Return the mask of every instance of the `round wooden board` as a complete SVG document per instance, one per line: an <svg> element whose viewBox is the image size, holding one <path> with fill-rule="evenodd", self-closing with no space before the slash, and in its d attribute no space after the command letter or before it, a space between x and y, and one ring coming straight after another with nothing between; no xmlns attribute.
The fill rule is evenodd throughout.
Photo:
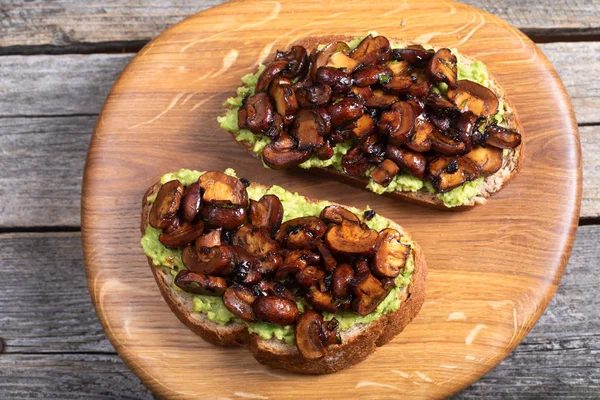
<svg viewBox="0 0 600 400"><path fill-rule="evenodd" d="M236 1L202 12L169 29L144 48L124 71L108 97L92 139L84 177L82 217L84 251L91 296L108 337L131 369L158 395L171 398L243 398L266 399L301 398L437 398L450 395L478 379L498 363L523 339L546 307L559 282L570 252L579 215L581 182L580 142L570 103L557 74L542 53L523 34L500 19L468 6L448 1L311 2L305 1ZM311 197L364 208L366 204L409 229L424 250L430 271L426 302L417 318L403 333L360 365L332 375L306 376L262 367L245 348L219 348L204 342L179 322L161 297L139 244L140 205L144 191L164 173L184 167L201 170L234 167L242 177L265 184L277 184ZM518 177L486 204L466 212L446 212L395 201L305 172L266 170L219 128L215 118L224 112L222 102L234 92L242 75L255 70L257 63L302 37L337 34L360 36L373 29L390 38L409 39L450 47L484 61L516 107L524 127L525 159Z"/></svg>

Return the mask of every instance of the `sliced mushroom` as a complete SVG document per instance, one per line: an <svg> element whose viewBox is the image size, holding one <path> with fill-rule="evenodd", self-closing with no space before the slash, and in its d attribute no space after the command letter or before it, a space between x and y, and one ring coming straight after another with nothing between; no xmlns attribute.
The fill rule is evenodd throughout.
<svg viewBox="0 0 600 400"><path fill-rule="evenodd" d="M464 113L468 111L480 117L489 117L493 116L497 113L499 104L497 97L491 90L477 83L467 80L458 81L457 87L454 89L449 88L447 94L450 99L454 102L459 110Z"/></svg>
<svg viewBox="0 0 600 400"><path fill-rule="evenodd" d="M309 360L317 360L324 357L327 353L322 334L324 322L321 314L311 310L307 310L300 315L296 324L295 328L296 344L302 356Z"/></svg>
<svg viewBox="0 0 600 400"><path fill-rule="evenodd" d="M268 94L263 92L258 92L258 93L245 99L238 114L238 120L245 119L245 126L254 133L263 133L270 129L273 122L274 114L273 104Z"/></svg>
<svg viewBox="0 0 600 400"><path fill-rule="evenodd" d="M337 298L342 298L350 296L352 293L352 289L355 276L354 270L350 265L346 264L339 264L333 273L332 290L333 296Z"/></svg>
<svg viewBox="0 0 600 400"><path fill-rule="evenodd" d="M473 180L479 177L480 172L478 166L466 157L451 157L439 156L430 162L428 169L430 176L430 180L434 188L439 192L445 192L461 185L465 182Z"/></svg>
<svg viewBox="0 0 600 400"><path fill-rule="evenodd" d="M426 170L427 162L425 158L422 154L418 153L402 148L391 145L386 148L386 155L398 166L408 171L412 175L420 179L424 179Z"/></svg>
<svg viewBox="0 0 600 400"><path fill-rule="evenodd" d="M430 137L432 150L445 155L457 155L465 153L467 150L466 144L460 140L456 140L445 135L441 131L437 129L433 129Z"/></svg>
<svg viewBox="0 0 600 400"><path fill-rule="evenodd" d="M378 128L380 135L388 135L390 143L398 145L401 145L409 141L412 133L416 117L413 109L411 105L403 101L400 101L393 104L389 110L382 113L379 121Z"/></svg>
<svg viewBox="0 0 600 400"><path fill-rule="evenodd" d="M268 195L263 195L259 201L251 200L249 210L249 218L252 225L266 228L270 234L274 234L281 224L284 212L282 204L278 197L274 195L266 194Z"/></svg>
<svg viewBox="0 0 600 400"><path fill-rule="evenodd" d="M354 265L356 279L359 280L363 279L366 275L370 274L370 268L369 263L367 259L362 257L360 257L355 260Z"/></svg>
<svg viewBox="0 0 600 400"><path fill-rule="evenodd" d="M424 152L428 151L431 147L431 141L430 137L432 134L434 128L432 124L427 120L423 118L418 118L415 120L414 133L410 141L405 144L410 149L417 152Z"/></svg>
<svg viewBox="0 0 600 400"><path fill-rule="evenodd" d="M189 293L213 296L221 296L225 293L227 286L225 279L187 270L181 270L176 276L174 281L175 285L185 292Z"/></svg>
<svg viewBox="0 0 600 400"><path fill-rule="evenodd" d="M453 124L452 121L454 118L453 112L449 111L450 110L431 109L428 114L429 119L436 128L443 132L449 130Z"/></svg>
<svg viewBox="0 0 600 400"><path fill-rule="evenodd" d="M309 265L314 265L320 261L320 256L308 250L292 250L287 252L281 266L277 270L274 277L279 280L283 280L287 278L291 275L295 275L301 271Z"/></svg>
<svg viewBox="0 0 600 400"><path fill-rule="evenodd" d="M272 239L267 229L265 228L252 225L245 225L238 229L234 237L233 242L234 245L243 247L245 249L252 255L261 259L272 253L278 252L280 248L278 242Z"/></svg>
<svg viewBox="0 0 600 400"><path fill-rule="evenodd" d="M315 85L307 87L304 86L296 90L296 96L298 103L301 107L308 108L315 106L325 105L330 101L332 93L332 89L330 86L323 84L315 84Z"/></svg>
<svg viewBox="0 0 600 400"><path fill-rule="evenodd" d="M354 50L350 53L350 57L360 62L364 65L367 66L380 61L385 61L389 60L391 53L390 43L387 38L381 36L373 37L370 34L362 40Z"/></svg>
<svg viewBox="0 0 600 400"><path fill-rule="evenodd" d="M298 150L311 150L314 148L320 147L324 144L323 133L323 125L318 122L320 117L317 112L311 109L300 109L296 116L290 133L297 139L298 144L297 146Z"/></svg>
<svg viewBox="0 0 600 400"><path fill-rule="evenodd" d="M363 155L359 144L352 148L342 157L341 164L343 171L347 174L351 176L361 176L369 169L370 165L368 159Z"/></svg>
<svg viewBox="0 0 600 400"><path fill-rule="evenodd" d="M424 97L426 103L432 108L437 109L453 109L456 107L454 103L439 93L432 91Z"/></svg>
<svg viewBox="0 0 600 400"><path fill-rule="evenodd" d="M368 136L375 132L377 128L375 122L371 116L367 114L365 114L356 121L356 126L351 131L353 137L360 141L361 141Z"/></svg>
<svg viewBox="0 0 600 400"><path fill-rule="evenodd" d="M205 234L199 237L195 242L196 249L199 249L201 247L212 247L221 245L221 229L216 229Z"/></svg>
<svg viewBox="0 0 600 400"><path fill-rule="evenodd" d="M207 203L214 205L234 205L244 207L248 206L248 196L245 187L242 182L238 179L218 171L210 171L199 177L198 182L203 191L203 195L202 200Z"/></svg>
<svg viewBox="0 0 600 400"><path fill-rule="evenodd" d="M149 223L152 227L164 229L170 225L180 206L182 195L184 191L183 186L179 180L172 180L162 185L159 190L149 214Z"/></svg>
<svg viewBox="0 0 600 400"><path fill-rule="evenodd" d="M189 222L193 221L200 210L201 204L201 190L197 181L188 186L185 190L181 199L180 210L181 208L181 214L184 220Z"/></svg>
<svg viewBox="0 0 600 400"><path fill-rule="evenodd" d="M375 64L361 69L353 73L352 76L354 83L358 87L367 87L379 83L384 83L389 82L393 75L393 73L391 69L385 65L379 64Z"/></svg>
<svg viewBox="0 0 600 400"><path fill-rule="evenodd" d="M299 314L298 307L294 301L282 297L272 296L260 296L253 302L253 310L256 317L259 320L283 326L293 324L296 320Z"/></svg>
<svg viewBox="0 0 600 400"><path fill-rule="evenodd" d="M467 112L461 114L457 121L456 126L459 131L466 134L471 135L475 128L477 124L478 119L473 113Z"/></svg>
<svg viewBox="0 0 600 400"><path fill-rule="evenodd" d="M351 131L346 129L339 129L337 128L332 130L327 141L333 145L335 145L339 143L342 143L349 139Z"/></svg>
<svg viewBox="0 0 600 400"><path fill-rule="evenodd" d="M382 87L385 92L396 94L396 95L407 92L414 82L412 77L408 76L393 76L390 80L382 83Z"/></svg>
<svg viewBox="0 0 600 400"><path fill-rule="evenodd" d="M295 94L290 81L285 78L276 78L271 83L269 87L269 93L274 100L277 113L282 116L284 125L290 125L294 120L294 115L299 109Z"/></svg>
<svg viewBox="0 0 600 400"><path fill-rule="evenodd" d="M300 271L295 274L296 281L301 288L307 289L314 285L317 285L321 280L325 278L325 273L321 270L314 266L307 266Z"/></svg>
<svg viewBox="0 0 600 400"><path fill-rule="evenodd" d="M227 288L223 296L223 303L228 310L246 322L252 322L256 320L252 305L256 298L253 294L251 290L243 286L237 284Z"/></svg>
<svg viewBox="0 0 600 400"><path fill-rule="evenodd" d="M433 85L426 74L420 71L415 71L410 75L413 79L413 84L408 88L408 92L411 96L416 97L423 97L430 93L433 87Z"/></svg>
<svg viewBox="0 0 600 400"><path fill-rule="evenodd" d="M354 97L360 100L360 101L364 103L365 102L373 96L373 92L371 88L372 87L363 87L353 86L351 90L349 91L348 96L349 97Z"/></svg>
<svg viewBox="0 0 600 400"><path fill-rule="evenodd" d="M351 89L352 85L352 78L346 73L336 68L324 66L319 68L316 73L316 78L315 82L323 84L331 87L333 94L342 94L346 93Z"/></svg>
<svg viewBox="0 0 600 400"><path fill-rule="evenodd" d="M201 220L195 223L185 222L177 229L170 232L164 232L159 235L159 241L164 245L170 247L182 247L193 242L203 234L204 224Z"/></svg>
<svg viewBox="0 0 600 400"><path fill-rule="evenodd" d="M397 174L399 170L398 165L394 162L389 159L385 159L372 171L370 175L374 182L386 187L391 183L393 179Z"/></svg>
<svg viewBox="0 0 600 400"><path fill-rule="evenodd" d="M377 307L387 296L393 287L393 282L387 281L385 285L371 274L366 274L356 285L354 289L355 298L352 304L353 311L362 316L367 315L374 311Z"/></svg>
<svg viewBox="0 0 600 400"><path fill-rule="evenodd" d="M515 131L510 130L506 128L501 127L495 124L486 125L485 132L487 136L486 140L486 144L499 148L504 149L509 149L517 147L521 144L521 134Z"/></svg>
<svg viewBox="0 0 600 400"><path fill-rule="evenodd" d="M299 218L295 218L283 223L277 232L275 238L279 242L285 244L288 249L311 249L316 246L315 239L320 239L325 234L326 226L318 217L300 217Z"/></svg>
<svg viewBox="0 0 600 400"><path fill-rule="evenodd" d="M272 125L269 128L264 134L273 140L277 140L286 130L284 123L283 117L278 113L274 113Z"/></svg>
<svg viewBox="0 0 600 400"><path fill-rule="evenodd" d="M377 108L375 109L385 108L391 105L395 102L399 100L397 96L391 94L387 94L379 89L375 89L377 90L373 90L373 96L367 100L366 100L364 105L369 108Z"/></svg>
<svg viewBox="0 0 600 400"><path fill-rule="evenodd" d="M312 64L310 73L312 81L316 81L316 76L317 70L321 67L325 66L329 61L330 57L334 54L338 52L349 52L349 46L344 42L334 42L327 45L320 51L316 53L316 56Z"/></svg>
<svg viewBox="0 0 600 400"><path fill-rule="evenodd" d="M257 93L266 89L274 78L280 75L284 70L288 63L288 62L284 60L275 61L268 65L267 67L259 77L257 81L255 92Z"/></svg>
<svg viewBox="0 0 600 400"><path fill-rule="evenodd" d="M479 168L482 174L486 176L493 174L501 168L503 159L502 149L491 147L476 147L468 153L465 156L475 163Z"/></svg>
<svg viewBox="0 0 600 400"><path fill-rule="evenodd" d="M337 266L337 262L327 247L322 241L318 241L316 246L318 251L321 256L322 264L327 272L331 273Z"/></svg>
<svg viewBox="0 0 600 400"><path fill-rule="evenodd" d="M181 218L179 213L178 213L174 215L174 216L170 221L169 225L165 228L163 228L162 232L165 233L170 233L175 231L178 230L185 221Z"/></svg>
<svg viewBox="0 0 600 400"><path fill-rule="evenodd" d="M190 270L211 275L226 275L232 272L235 264L235 252L233 247L228 245L223 245L212 247L201 247L197 248L193 246L186 246L182 252L182 260L185 266Z"/></svg>
<svg viewBox="0 0 600 400"><path fill-rule="evenodd" d="M457 59L448 48L442 48L435 53L428 64L426 71L430 78L436 82L443 82L447 84L451 90L457 88Z"/></svg>
<svg viewBox="0 0 600 400"><path fill-rule="evenodd" d="M311 154L311 150L297 150L295 141L287 134L283 133L277 141L271 143L264 148L262 158L266 165L273 169L283 169L295 166L304 162L310 158Z"/></svg>
<svg viewBox="0 0 600 400"><path fill-rule="evenodd" d="M281 283L276 281L272 281L262 280L253 288L256 293L260 295L267 296L273 296L282 297L294 301L295 298L292 292L288 289Z"/></svg>
<svg viewBox="0 0 600 400"><path fill-rule="evenodd" d="M347 220L352 222L359 223L360 221L358 217L353 213L347 209L341 206L335 205L331 205L324 208L320 213L320 217L325 223L330 224L341 224L343 220Z"/></svg>
<svg viewBox="0 0 600 400"><path fill-rule="evenodd" d="M326 160L330 159L334 156L335 152L333 148L329 142L324 142L322 146L314 150L314 152L320 160Z"/></svg>
<svg viewBox="0 0 600 400"><path fill-rule="evenodd" d="M328 312L333 313L338 312L339 308L338 304L334 300L332 294L329 292L321 292L315 287L310 290L308 295L305 297L308 302L315 310Z"/></svg>
<svg viewBox="0 0 600 400"><path fill-rule="evenodd" d="M392 49L392 58L396 60L403 60L411 64L420 65L424 64L434 56L435 52L433 49L427 49L427 50L420 45L410 45L405 48L401 49Z"/></svg>
<svg viewBox="0 0 600 400"><path fill-rule="evenodd" d="M386 63L386 65L392 72L394 76L406 76L409 74L410 70L410 66L408 62L406 61L391 61Z"/></svg>
<svg viewBox="0 0 600 400"><path fill-rule="evenodd" d="M233 248L235 259L235 266L230 275L235 282L246 285L253 285L259 282L262 279L261 264L260 260L251 254L245 249L239 246L232 246Z"/></svg>
<svg viewBox="0 0 600 400"><path fill-rule="evenodd" d="M336 52L330 56L327 64L325 66L343 70L345 73L350 74L360 66L360 62L357 61L349 57L342 52Z"/></svg>
<svg viewBox="0 0 600 400"><path fill-rule="evenodd" d="M226 231L233 231L246 222L247 216L245 208L240 206L226 207L205 205L201 211L201 217L204 222L206 227L214 229L221 228Z"/></svg>
<svg viewBox="0 0 600 400"><path fill-rule="evenodd" d="M376 231L372 230L365 226L357 223L346 220L342 220L341 225L331 225L325 235L325 243L332 253L336 254L352 256L357 255L362 255L369 256L374 253L376 241L378 235Z"/></svg>
<svg viewBox="0 0 600 400"><path fill-rule="evenodd" d="M410 97L405 101L412 106L415 112L415 115L421 115L425 110L425 102L420 98L414 97Z"/></svg>
<svg viewBox="0 0 600 400"><path fill-rule="evenodd" d="M372 269L374 274L381 278L396 278L402 272L412 248L400 242L402 235L394 229L388 228L381 231L378 238L376 248L376 253L373 259Z"/></svg>
<svg viewBox="0 0 600 400"><path fill-rule="evenodd" d="M280 75L286 78L291 79L303 76L309 65L309 60L307 50L302 46L292 46L289 52L277 51L274 60L277 61L286 61L287 63Z"/></svg>
<svg viewBox="0 0 600 400"><path fill-rule="evenodd" d="M331 118L331 123L332 127L340 127L358 119L364 114L364 105L359 101L352 98L344 98L344 99L334 104L332 104L328 107L327 112Z"/></svg>

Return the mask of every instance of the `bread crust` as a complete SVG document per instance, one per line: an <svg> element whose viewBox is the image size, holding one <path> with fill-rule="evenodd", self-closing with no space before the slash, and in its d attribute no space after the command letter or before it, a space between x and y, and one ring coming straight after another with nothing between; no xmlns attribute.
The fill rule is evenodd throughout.
<svg viewBox="0 0 600 400"><path fill-rule="evenodd" d="M191 297L178 292L171 287L173 277L165 267L155 266L151 258L147 257L148 262L161 293L167 304L180 321L205 340L213 344L223 346L240 346L247 347L261 364L307 374L324 374L336 372L361 362L374 352L376 348L385 344L398 334L415 318L424 302L427 277L427 268L421 248L413 241L414 270L411 282L401 294L401 306L397 311L386 314L370 324L360 324L341 332L343 344L329 346L327 356L318 360L308 360L302 356L295 345L289 345L276 339L264 340L256 334L250 334L245 325L240 323L218 324L210 320L202 313L194 312ZM161 185L160 181L149 188L142 199L142 214L140 230L143 237L148 225L148 217L152 204L146 199L152 194L159 190ZM393 227L410 239L410 235L398 224L393 223Z"/></svg>
<svg viewBox="0 0 600 400"><path fill-rule="evenodd" d="M522 160L523 142L517 148L513 149L509 157L504 157L503 165L499 171L492 175L485 178L479 192L470 203L455 207L447 207L441 200L436 197L436 193L412 192L384 192L384 196L406 201L416 204L425 205L433 208L454 211L464 211L472 209L476 204L484 204L491 195L499 191L511 181L521 168ZM510 129L518 131L523 135L523 127L513 105L502 88L488 70L488 88L494 92L498 98L504 102L505 114L504 125ZM330 167L325 168L310 168L309 172L325 176L365 190L369 180L365 177L354 177L341 173ZM344 35L329 35L327 36L302 38L291 45L301 45L310 50L321 44L337 41L343 41L347 42L355 38ZM235 141L244 148L254 157L260 159L260 157L252 151L253 145L246 142ZM414 41L389 39L391 42L406 46L420 43ZM464 59L471 63L476 60L461 54ZM230 132L234 139L236 135Z"/></svg>

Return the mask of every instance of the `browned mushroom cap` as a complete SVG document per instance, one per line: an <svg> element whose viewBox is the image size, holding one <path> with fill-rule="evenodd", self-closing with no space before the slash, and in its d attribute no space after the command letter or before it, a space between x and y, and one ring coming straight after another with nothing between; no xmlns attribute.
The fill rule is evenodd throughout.
<svg viewBox="0 0 600 400"><path fill-rule="evenodd" d="M390 44L387 38L380 36L374 37L369 34L368 36L364 38L354 50L350 53L350 57L360 62L366 66L381 61L385 61L389 60L391 53Z"/></svg>
<svg viewBox="0 0 600 400"><path fill-rule="evenodd" d="M256 298L253 294L251 290L243 286L235 284L226 290L223 296L223 303L228 310L246 322L251 322L256 320L253 310L252 305Z"/></svg>
<svg viewBox="0 0 600 400"><path fill-rule="evenodd" d="M363 225L343 219L341 225L331 225L325 235L325 243L334 254L349 255L364 255L368 256L373 254L378 234L376 231L370 229Z"/></svg>
<svg viewBox="0 0 600 400"><path fill-rule="evenodd" d="M286 129L283 118L279 113L274 113L273 120L271 125L268 130L264 132L264 136L265 135L274 140L277 140Z"/></svg>
<svg viewBox="0 0 600 400"><path fill-rule="evenodd" d="M375 64L361 69L353 73L352 77L356 86L361 87L365 87L379 83L383 83L387 82L392 78L393 74L392 70L386 65L379 64Z"/></svg>
<svg viewBox="0 0 600 400"><path fill-rule="evenodd" d="M266 89L274 78L280 75L284 70L288 63L286 60L282 60L280 61L275 61L268 65L261 75L259 77L257 81L256 88L257 93L262 91Z"/></svg>
<svg viewBox="0 0 600 400"><path fill-rule="evenodd" d="M166 183L161 186L156 197L149 214L149 223L152 227L164 229L170 225L180 206L182 195L184 190L181 182L177 180L173 180Z"/></svg>
<svg viewBox="0 0 600 400"><path fill-rule="evenodd" d="M215 206L205 205L201 211L201 217L204 222L206 227L214 229L221 228L226 231L233 231L246 222L247 216L245 208L238 206L231 207L223 206Z"/></svg>
<svg viewBox="0 0 600 400"><path fill-rule="evenodd" d="M300 315L295 327L295 332L297 347L304 358L311 360L316 360L321 358L325 355L327 351L323 342L322 334L324 322L322 316L318 313L311 310L307 310Z"/></svg>
<svg viewBox="0 0 600 400"><path fill-rule="evenodd" d="M210 171L199 177L198 182L204 193L202 199L205 202L214 205L236 205L246 207L248 203L248 198L246 189L242 182L238 179L218 171Z"/></svg>
<svg viewBox="0 0 600 400"><path fill-rule="evenodd" d="M298 140L297 150L310 150L322 146L324 142L325 127L318 113L311 109L300 109L296 116L290 133Z"/></svg>
<svg viewBox="0 0 600 400"><path fill-rule="evenodd" d="M268 94L263 92L260 92L245 99L238 114L238 120L245 119L245 126L254 133L262 133L267 131L273 123L274 113L273 105Z"/></svg>
<svg viewBox="0 0 600 400"><path fill-rule="evenodd" d="M298 105L295 94L290 81L285 78L276 78L271 83L269 87L269 93L272 97L275 103L275 107L278 114L282 116L284 125L288 125L294 121L294 115L298 109Z"/></svg>
<svg viewBox="0 0 600 400"><path fill-rule="evenodd" d="M212 247L221 245L221 229L217 229L203 235L198 238L195 242L196 249L199 249L201 247Z"/></svg>
<svg viewBox="0 0 600 400"><path fill-rule="evenodd" d="M320 261L320 256L308 250L291 250L286 253L282 265L277 270L274 277L279 280L285 280L289 275L294 275L301 271L309 265L314 265Z"/></svg>
<svg viewBox="0 0 600 400"><path fill-rule="evenodd" d="M412 175L420 179L424 179L427 163L425 158L422 154L413 152L396 146L391 145L386 148L386 155L397 165L407 170Z"/></svg>
<svg viewBox="0 0 600 400"><path fill-rule="evenodd" d="M423 118L416 118L415 123L414 130L413 128L414 133L410 141L405 144L410 149L417 152L424 152L428 151L431 147L431 141L430 137L432 133L434 128L432 124L427 120Z"/></svg>
<svg viewBox="0 0 600 400"><path fill-rule="evenodd" d="M216 296L220 296L224 294L227 288L227 285L225 279L187 270L181 270L176 276L174 282L180 289L188 293Z"/></svg>
<svg viewBox="0 0 600 400"><path fill-rule="evenodd" d="M354 263L355 275L359 281L360 280L365 276L365 275L370 274L370 268L369 263L367 259L363 257L361 257L356 259Z"/></svg>
<svg viewBox="0 0 600 400"><path fill-rule="evenodd" d="M305 297L308 302L315 310L324 311L332 313L338 312L339 308L338 304L334 300L332 294L329 292L324 292L320 291L314 286Z"/></svg>
<svg viewBox="0 0 600 400"><path fill-rule="evenodd" d="M330 224L341 224L343 220L347 220L353 222L359 223L360 221L358 217L353 213L347 209L343 207L335 205L331 205L324 208L320 213L320 217L325 223Z"/></svg>
<svg viewBox="0 0 600 400"><path fill-rule="evenodd" d="M424 98L426 102L431 108L440 109L455 109L455 104L451 101L444 97L439 93L432 91L431 90Z"/></svg>
<svg viewBox="0 0 600 400"><path fill-rule="evenodd" d="M337 298L341 298L349 296L352 294L352 288L354 280L354 270L350 265L346 264L339 264L333 273L332 286L332 291L333 295Z"/></svg>
<svg viewBox="0 0 600 400"><path fill-rule="evenodd" d="M201 204L201 190L198 182L194 182L186 188L183 194L180 207L182 216L184 220L190 222L194 220L200 210Z"/></svg>
<svg viewBox="0 0 600 400"><path fill-rule="evenodd" d="M464 156L468 158L478 166L482 174L486 176L493 174L501 168L503 159L502 149L491 147L476 147Z"/></svg>
<svg viewBox="0 0 600 400"><path fill-rule="evenodd" d="M235 256L234 247L227 245L195 248L194 246L187 246L182 252L182 260L185 266L190 270L211 275L227 274L233 269L235 262Z"/></svg>
<svg viewBox="0 0 600 400"><path fill-rule="evenodd" d="M349 92L348 95L350 97L354 97L364 103L365 102L373 96L373 91L370 86L365 87L361 87L353 86Z"/></svg>
<svg viewBox="0 0 600 400"><path fill-rule="evenodd" d="M450 99L454 102L459 110L463 113L469 111L480 117L489 117L494 115L497 113L499 104L497 97L491 90L477 83L467 80L458 81L456 90L449 88L447 94Z"/></svg>
<svg viewBox="0 0 600 400"><path fill-rule="evenodd" d="M364 114L364 105L359 101L352 98L344 98L344 99L334 104L332 104L328 107L327 111L331 118L331 123L332 127L339 127L349 123L358 119Z"/></svg>
<svg viewBox="0 0 600 400"><path fill-rule="evenodd" d="M170 247L181 247L193 242L203 234L204 224L201 220L195 223L185 222L177 229L169 232L164 232L159 235L159 241L164 245Z"/></svg>
<svg viewBox="0 0 600 400"><path fill-rule="evenodd" d="M325 273L321 270L314 266L307 266L300 271L295 274L296 281L300 287L307 289L314 285L316 285L325 277Z"/></svg>
<svg viewBox="0 0 600 400"><path fill-rule="evenodd" d="M316 73L316 82L330 86L333 94L342 94L346 93L351 89L352 85L352 78L346 73L336 68L324 66L319 68Z"/></svg>
<svg viewBox="0 0 600 400"><path fill-rule="evenodd" d="M287 133L283 133L278 140L267 145L263 151L262 158L266 165L273 169L283 169L295 166L309 159L311 155L311 150L298 150L296 147L296 143Z"/></svg>
<svg viewBox="0 0 600 400"><path fill-rule="evenodd" d="M260 259L266 257L268 254L278 252L280 248L279 243L272 239L267 229L265 228L252 225L245 225L238 229L233 239L233 245L240 246L247 250L252 255Z"/></svg>
<svg viewBox="0 0 600 400"><path fill-rule="evenodd" d="M437 129L433 129L433 130L430 136L431 144L431 149L439 153L446 155L456 155L465 153L467 150L466 144L460 140L456 140L452 138L447 136Z"/></svg>
<svg viewBox="0 0 600 400"><path fill-rule="evenodd" d="M293 324L296 320L299 314L298 307L294 301L282 297L270 296L260 296L253 302L253 310L255 315L259 320L283 326Z"/></svg>
<svg viewBox="0 0 600 400"><path fill-rule="evenodd" d="M465 182L473 180L479 177L480 172L477 165L468 158L464 157L450 157L440 156L429 162L428 170L433 187L439 192L445 192L461 185Z"/></svg>
<svg viewBox="0 0 600 400"><path fill-rule="evenodd" d="M270 234L274 234L281 224L283 216L283 207L279 198L274 195L263 195L259 201L250 200L249 218L252 225L266 228Z"/></svg>
<svg viewBox="0 0 600 400"><path fill-rule="evenodd" d="M357 120L355 122L356 125L351 131L352 136L360 141L361 141L368 136L375 132L376 126L374 119L368 114L365 114Z"/></svg>
<svg viewBox="0 0 600 400"><path fill-rule="evenodd" d="M388 136L391 144L401 145L409 141L415 122L415 115L413 107L409 104L403 101L398 102L393 104L389 110L382 113L379 121L378 128L380 134Z"/></svg>
<svg viewBox="0 0 600 400"><path fill-rule="evenodd" d="M298 103L301 107L308 108L312 107L326 104L331 100L332 90L330 86L323 84L316 84L308 87L303 86L298 89L295 92Z"/></svg>
<svg viewBox="0 0 600 400"><path fill-rule="evenodd" d="M322 241L317 241L317 249L320 255L322 260L322 264L327 272L332 272L337 266L337 262L327 247Z"/></svg>
<svg viewBox="0 0 600 400"><path fill-rule="evenodd" d="M286 78L291 79L304 75L309 65L309 58L306 49L302 46L293 46L289 52L277 51L274 60L277 61L287 61L287 63L280 75Z"/></svg>
<svg viewBox="0 0 600 400"><path fill-rule="evenodd" d="M477 125L478 118L471 112L461 113L456 123L456 126L459 131L470 135L474 130Z"/></svg>
<svg viewBox="0 0 600 400"><path fill-rule="evenodd" d="M259 282L262 277L262 269L260 260L252 255L245 249L239 246L232 246L235 258L235 265L230 274L234 281L246 285L253 285ZM229 271L226 271L222 274L225 274Z"/></svg>
<svg viewBox="0 0 600 400"><path fill-rule="evenodd" d="M326 160L330 159L334 156L335 152L333 148L329 142L324 142L322 146L314 150L314 152L320 160Z"/></svg>
<svg viewBox="0 0 600 400"><path fill-rule="evenodd" d="M393 287L393 282L387 282L384 284L371 274L365 274L362 278L356 285L354 289L355 298L352 304L352 309L359 315L364 316L369 314L374 311L377 307L387 296Z"/></svg>
<svg viewBox="0 0 600 400"><path fill-rule="evenodd" d="M373 96L367 100L366 100L364 105L368 108L383 108L387 107L391 105L398 100L397 96L391 94L387 94L379 89L375 89L377 90L373 90Z"/></svg>
<svg viewBox="0 0 600 400"><path fill-rule="evenodd" d="M433 85L426 74L421 71L415 71L410 74L413 79L413 84L408 88L408 92L411 96L416 97L423 97L427 95L433 89Z"/></svg>
<svg viewBox="0 0 600 400"><path fill-rule="evenodd" d="M369 169L370 165L368 159L363 155L359 144L352 148L342 157L341 164L343 171L347 174L353 176L361 176Z"/></svg>
<svg viewBox="0 0 600 400"><path fill-rule="evenodd" d="M455 89L457 86L457 58L452 54L450 50L446 48L442 48L435 53L428 64L426 71L430 78L436 82L445 82L451 89Z"/></svg>
<svg viewBox="0 0 600 400"><path fill-rule="evenodd" d="M348 74L350 74L359 67L361 63L349 57L342 52L336 52L329 57L329 61L325 66L330 67L341 69Z"/></svg>
<svg viewBox="0 0 600 400"><path fill-rule="evenodd" d="M385 187L389 185L398 172L400 168L394 162L388 159L384 159L371 173L371 177L373 181Z"/></svg>
<svg viewBox="0 0 600 400"><path fill-rule="evenodd" d="M506 128L501 127L495 124L486 125L485 132L487 136L486 144L496 147L504 149L508 149L518 147L521 143L521 136L518 132L510 130Z"/></svg>
<svg viewBox="0 0 600 400"><path fill-rule="evenodd" d="M312 80L316 82L316 76L317 70L321 67L325 66L329 61L330 57L335 53L340 52L349 52L349 46L344 42L332 42L324 47L321 51L317 52L315 56L311 67L310 74Z"/></svg>
<svg viewBox="0 0 600 400"><path fill-rule="evenodd" d="M316 245L315 240L321 238L325 234L326 226L318 217L300 217L299 218L295 218L283 223L277 232L275 238L279 242L284 244L290 249L313 249Z"/></svg>
<svg viewBox="0 0 600 400"><path fill-rule="evenodd" d="M412 106L414 110L416 115L419 115L425 112L425 102L420 98L412 97L410 97L405 101Z"/></svg>
<svg viewBox="0 0 600 400"><path fill-rule="evenodd" d="M394 229L388 228L380 231L376 246L377 250L373 260L372 270L375 275L381 278L396 278L402 271L405 265L411 250L410 247L400 242L401 234Z"/></svg>
<svg viewBox="0 0 600 400"><path fill-rule="evenodd" d="M386 63L387 67L392 71L394 76L405 76L409 75L410 70L410 66L408 62L404 61L391 61Z"/></svg>
<svg viewBox="0 0 600 400"><path fill-rule="evenodd" d="M420 65L426 62L432 58L435 53L433 49L425 49L420 45L410 45L405 48L401 49L392 49L392 58L395 60L403 60L411 64L415 64Z"/></svg>
<svg viewBox="0 0 600 400"><path fill-rule="evenodd" d="M394 76L386 82L383 82L382 86L384 91L395 94L399 94L407 92L413 84L413 78L409 76Z"/></svg>
<svg viewBox="0 0 600 400"><path fill-rule="evenodd" d="M294 301L295 298L293 293L280 282L274 281L261 280L253 289L263 296L273 296L282 297Z"/></svg>
<svg viewBox="0 0 600 400"><path fill-rule="evenodd" d="M339 333L339 322L336 318L332 318L332 319L328 321L324 321L322 328L322 338L326 347L330 345L339 344L343 342ZM341 302L338 304L342 304Z"/></svg>

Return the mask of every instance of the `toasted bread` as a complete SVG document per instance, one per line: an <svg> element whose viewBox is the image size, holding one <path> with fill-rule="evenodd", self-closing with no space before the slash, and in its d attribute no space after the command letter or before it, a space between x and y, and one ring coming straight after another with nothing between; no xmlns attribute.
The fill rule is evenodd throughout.
<svg viewBox="0 0 600 400"><path fill-rule="evenodd" d="M249 333L245 324L232 322L225 325L221 325L208 319L205 314L194 311L191 297L173 289L173 277L168 268L154 265L152 259L148 257L148 262L164 299L175 314L187 327L207 341L216 345L227 346L240 346L247 347L259 362L269 366L307 374L323 374L336 372L356 364L368 357L379 346L386 344L404 329L418 313L424 301L427 275L427 267L420 247L413 242L414 271L412 275L411 283L400 291L401 305L397 311L385 314L375 321L367 324L358 324L345 331L341 331L342 344L329 346L326 356L318 360L308 360L301 355L297 347L274 338L267 340L262 339L256 334ZM152 203L148 201L148 196L158 191L162 184L156 183L144 195L142 205L141 233L144 234L148 225L148 218ZM399 225L392 223L392 227L408 238L408 233Z"/></svg>

